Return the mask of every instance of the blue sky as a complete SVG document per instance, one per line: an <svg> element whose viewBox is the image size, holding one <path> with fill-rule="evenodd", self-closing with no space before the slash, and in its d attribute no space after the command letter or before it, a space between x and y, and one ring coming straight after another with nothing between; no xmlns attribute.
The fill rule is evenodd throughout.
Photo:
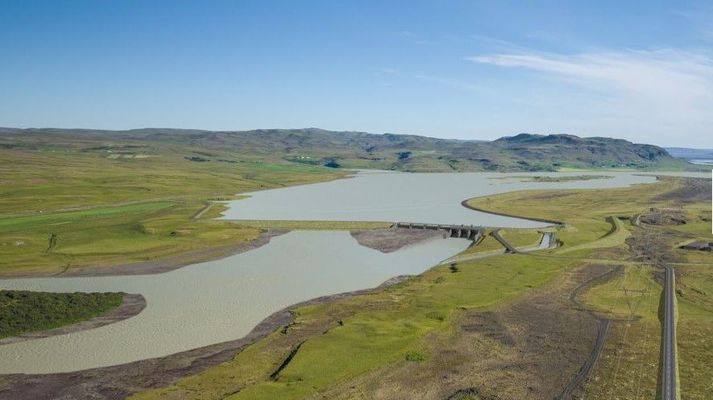
<svg viewBox="0 0 713 400"><path fill-rule="evenodd" d="M520 132L576 134L582 136L611 136L670 146L713 147L713 6L710 2L532 1L36 1L0 1L0 126L108 128L170 127L229 130L310 127L340 130L404 133L463 139L491 139Z"/></svg>

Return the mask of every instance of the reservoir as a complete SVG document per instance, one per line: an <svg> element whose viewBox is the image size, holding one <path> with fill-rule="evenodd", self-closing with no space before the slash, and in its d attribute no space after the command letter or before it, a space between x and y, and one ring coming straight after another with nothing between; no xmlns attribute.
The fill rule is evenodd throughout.
<svg viewBox="0 0 713 400"><path fill-rule="evenodd" d="M422 223L531 228L542 227L543 223L477 212L461 206L461 201L469 198L519 190L566 188L606 188L627 186L632 184L653 182L656 178L628 173L482 173L406 173L379 171L373 172L360 172L353 178L309 185L298 186L248 193L249 198L228 202L230 207L223 219L274 220L361 221L417 222ZM565 177L579 175L602 175L610 178L560 182L531 182L533 176Z"/></svg>
<svg viewBox="0 0 713 400"><path fill-rule="evenodd" d="M265 317L291 304L321 296L377 286L392 276L420 273L441 261L465 249L469 244L467 240L434 238L387 254L359 245L347 231L294 231L274 238L265 246L219 260L196 264L161 274L128 276L8 279L0 281L0 288L65 292L80 291L118 291L143 294L148 306L137 316L98 328L51 337L0 345L0 373L53 373L113 365L166 355L242 337ZM323 183L250 193L248 198L231 202L223 219L380 221L416 222L514 227L541 227L544 223L481 213L465 208L460 203L467 198L525 189L618 187L654 181L654 177L622 173L604 173L612 178L581 181L547 182L531 182L526 174L463 173L455 174L414 174L383 172L365 172L352 178ZM548 176L569 176L561 173Z"/></svg>

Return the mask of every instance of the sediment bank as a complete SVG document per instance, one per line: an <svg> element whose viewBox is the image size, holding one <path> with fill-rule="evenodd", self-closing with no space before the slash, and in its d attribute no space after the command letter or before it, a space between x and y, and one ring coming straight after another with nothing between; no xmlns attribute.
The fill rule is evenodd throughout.
<svg viewBox="0 0 713 400"><path fill-rule="evenodd" d="M367 247L386 253L394 252L408 245L414 244L437 237L443 237L444 232L435 230L418 230L398 228L390 228L392 229L366 230L351 231L351 236L355 238L360 245Z"/></svg>

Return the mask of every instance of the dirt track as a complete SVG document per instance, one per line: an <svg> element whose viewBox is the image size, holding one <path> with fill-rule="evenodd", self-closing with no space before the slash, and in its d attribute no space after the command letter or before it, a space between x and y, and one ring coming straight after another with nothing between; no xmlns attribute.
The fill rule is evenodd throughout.
<svg viewBox="0 0 713 400"><path fill-rule="evenodd" d="M623 270L620 266L611 269L582 283L571 291L569 297L569 301L578 308L590 314L598 323L596 340L589 357L582 366L577 374L570 381L559 396L559 400L567 400L571 399L573 394L581 389L582 383L586 380L600 356L602 352L608 331L612 321L608 318L600 317L596 312L592 311L578 299L578 295L583 291L590 287L600 284L612 278Z"/></svg>
<svg viewBox="0 0 713 400"><path fill-rule="evenodd" d="M427 340L429 357L421 363L401 362L346 382L323 394L319 398L344 399L364 397L375 399L458 399L475 394L484 399L552 399L560 396L564 388L581 373L599 342L599 323L593 315L570 301L570 295L584 286L598 283L602 274L612 268L593 265L583 265L566 272L554 282L532 292L513 302L491 310L465 310L449 335L433 335Z"/></svg>

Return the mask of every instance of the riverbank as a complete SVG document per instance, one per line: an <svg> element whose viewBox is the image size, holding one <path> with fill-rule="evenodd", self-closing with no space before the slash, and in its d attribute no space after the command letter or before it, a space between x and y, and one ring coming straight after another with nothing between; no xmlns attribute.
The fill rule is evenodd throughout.
<svg viewBox="0 0 713 400"><path fill-rule="evenodd" d="M401 283L411 277L402 275L390 278L375 288L358 290L320 297L291 305L280 310L265 318L251 330L249 334L239 339L195 349L158 358L150 359L119 365L58 374L16 374L0 375L0 400L52 400L59 397L80 398L123 398L146 390L170 385L182 378L197 374L211 367L230 360L248 346L266 337L281 328L289 326L295 322L294 308L317 305L367 294Z"/></svg>
<svg viewBox="0 0 713 400"><path fill-rule="evenodd" d="M371 369L403 367L403 355L418 352L425 358L442 356L439 339L458 326L453 324L460 312L472 308L489 307L535 288L574 264L578 257L591 257L591 249L586 249L571 256L571 261L547 253L540 257L517 255L459 265L455 270L436 267L410 282L404 287L375 292L358 299L351 297L304 307L291 313L293 318L282 330L270 332L251 347L237 352L238 356L219 366L207 369L200 376L188 378L165 390L145 395L149 397L183 391L187 398L200 392L202 397L223 398L232 393L249 399L251 393L270 393L275 390L298 397L292 389L301 387L308 392L315 385L326 389L324 375L328 374L331 381L352 380L367 367ZM658 201L666 186L654 185L603 191L541 191L499 196L494 203L507 211L507 207L518 206L524 215L536 212L545 218L562 218L578 229L566 231L565 246L596 240L607 224L606 215L630 215ZM484 360L501 360L500 356L487 356L501 353L482 343L484 338L474 334L468 344L476 343L483 348L475 348ZM293 354L299 344L299 350L279 379L262 382L259 378L275 373L274 366L285 362L284 355ZM602 208L595 210L582 206L594 202ZM530 375L529 362L519 366ZM355 347L364 350L357 353L342 350ZM417 367L407 363L404 372ZM323 368L324 360L329 360L330 368ZM608 258L624 259L617 254ZM359 386L360 391L372 386ZM419 382L412 382L415 391ZM624 243L614 243L617 249ZM544 346L533 346L541 351ZM507 201L516 196L516 201Z"/></svg>
<svg viewBox="0 0 713 400"><path fill-rule="evenodd" d="M73 144L58 144L66 149L59 152L57 142L43 150L15 149L2 149L4 194L0 202L0 278L70 274L75 269L83 269L78 275L99 273L99 267L142 263L146 261L165 260L164 264L181 265L187 261L202 261L222 254L230 254L230 247L238 242L253 239L260 233L259 229L242 227L230 222L213 220L220 215L220 207L205 205L236 198L236 194L295 185L322 182L347 177L349 173L328 168L291 164L277 159L254 161L235 160L236 154L224 154L219 162L197 162L187 159L196 147L164 144L151 150L156 152L147 158L128 157L110 158L109 150L83 149L84 143L80 141ZM157 270L164 271L171 267L161 266Z"/></svg>
<svg viewBox="0 0 713 400"><path fill-rule="evenodd" d="M466 199L461 202L462 206L471 210L487 214L512 218L521 218L533 221L536 221L559 226L563 226L566 224L561 221L549 219L534 217L517 215L512 213L495 211L490 209L473 206L470 202L474 199ZM487 197L485 200L487 204Z"/></svg>
<svg viewBox="0 0 713 400"><path fill-rule="evenodd" d="M142 262L104 266L77 267L65 270L55 275L57 277L89 277L160 274L190 265L202 262L218 260L259 248L269 243L271 239L289 232L288 226L295 228L325 230L342 230L354 227L369 227L369 229L358 229L349 231L360 245L387 253L391 253L409 245L418 243L436 237L442 237L443 233L439 231L423 231L389 228L383 229L386 223L377 222L371 223L346 223L341 225L337 223L321 224L310 221L294 221L289 224L280 222L274 223L267 221L263 225L279 227L277 229L269 228L264 231L255 239L228 246L213 247L188 251L177 256ZM38 276L34 274L20 274L2 279L11 279L32 278ZM252 226L257 223L250 223L245 226Z"/></svg>
<svg viewBox="0 0 713 400"><path fill-rule="evenodd" d="M189 265L201 262L217 260L259 248L269 243L272 238L287 233L287 230L268 230L260 233L256 239L237 243L233 245L193 250L172 257L144 262L106 266L80 267L67 270L57 275L67 277L86 277L132 275L139 275L158 274L170 271Z"/></svg>
<svg viewBox="0 0 713 400"><path fill-rule="evenodd" d="M299 310L296 324L249 347L228 362L165 388L140 395L140 399L179 398L235 399L327 397L407 398L444 399L455 393L476 393L482 397L551 398L558 395L585 365L597 343L597 321L569 301L566 292L554 292L547 282L571 282L566 287L571 289L604 271L614 263L627 265L627 244L615 241L607 248L583 248L565 257L557 255L557 250L546 250L536 255L513 255L461 262L455 268L445 265L434 268L405 284L371 295ZM492 196L488 209L568 222L560 233L566 248L598 240L612 229L606 218L611 215L632 215L653 206L665 206L664 195L680 188L680 180L608 190L541 190ZM657 364L632 352L631 359L621 360L616 355L621 348L641 349L640 343L657 355L658 341L655 335L637 335L635 341L620 337L619 327L613 327L614 339L606 341L602 356L585 382L588 391L607 393L624 390L650 392L652 383L645 379L635 387L612 375L613 368L600 368L609 361L626 363L627 375L636 376ZM612 303L610 296L621 298L615 304L623 309L640 299L656 300L656 291L650 290L621 291L618 287L594 291L592 296L584 294L589 306L609 309ZM585 276L569 275L580 270L577 265L592 264L592 259L599 267L589 269ZM686 336L686 344L704 354L706 350ZM289 358L289 364L272 379L265 379ZM705 214L701 214L701 222L694 226L703 230ZM699 204L709 211L709 202Z"/></svg>
<svg viewBox="0 0 713 400"><path fill-rule="evenodd" d="M397 228L390 229L370 230L365 230L351 231L351 236L355 238L360 245L377 250L383 253L389 253L394 252L406 246L414 244L431 239L444 237L445 232L436 230L420 230Z"/></svg>

